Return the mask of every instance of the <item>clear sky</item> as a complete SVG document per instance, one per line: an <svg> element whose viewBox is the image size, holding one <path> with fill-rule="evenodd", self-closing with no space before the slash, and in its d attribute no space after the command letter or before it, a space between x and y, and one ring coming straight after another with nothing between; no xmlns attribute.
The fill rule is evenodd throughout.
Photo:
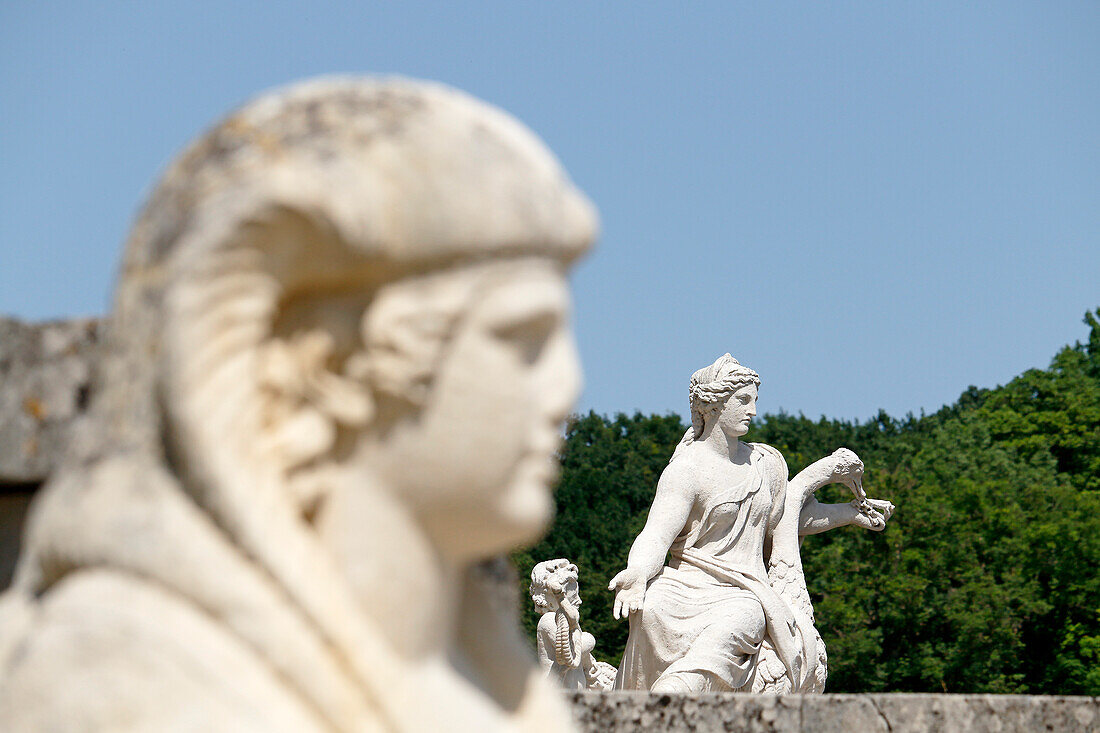
<svg viewBox="0 0 1100 733"><path fill-rule="evenodd" d="M578 338L588 379L581 409L685 413L689 373L727 351L762 373L761 410L865 418L884 408L894 414L939 408L971 384L994 386L1031 367L1043 367L1060 346L1084 337L1083 311L1100 306L1100 2L745 3L502 2L498 3L60 2L5 0L0 6L0 312L31 319L105 313L122 240L143 197L162 168L186 142L233 107L265 88L321 73L397 73L450 83L513 113L543 137L602 212L601 244L574 276Z"/></svg>

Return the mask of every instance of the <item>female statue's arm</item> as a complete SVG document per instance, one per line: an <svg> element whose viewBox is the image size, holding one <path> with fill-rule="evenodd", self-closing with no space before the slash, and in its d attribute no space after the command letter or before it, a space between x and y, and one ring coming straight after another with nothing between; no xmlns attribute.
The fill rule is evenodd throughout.
<svg viewBox="0 0 1100 733"><path fill-rule="evenodd" d="M662 472L645 526L632 545L628 557L628 567L616 575L609 584L609 590L617 591L613 612L614 618L622 618L628 614L641 610L647 582L662 569L667 552L686 524L695 498L691 483L676 462Z"/></svg>

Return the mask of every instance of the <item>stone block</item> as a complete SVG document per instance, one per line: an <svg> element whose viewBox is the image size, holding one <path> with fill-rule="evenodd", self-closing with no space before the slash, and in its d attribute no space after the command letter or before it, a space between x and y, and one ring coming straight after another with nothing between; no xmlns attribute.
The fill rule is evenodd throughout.
<svg viewBox="0 0 1100 733"><path fill-rule="evenodd" d="M604 693L585 692L571 695L575 721L581 731L607 733L643 730L664 731L722 731L784 733L1001 733L1040 731L1083 733L1100 730L1100 698L1090 697L998 695L898 694L754 695L719 693L696 695L656 695L630 692Z"/></svg>
<svg viewBox="0 0 1100 733"><path fill-rule="evenodd" d="M14 319L0 317L0 484L35 484L44 480L58 460L66 432L73 419L83 411L88 402L94 355L100 331L99 321L92 319L77 319L36 324L27 324Z"/></svg>
<svg viewBox="0 0 1100 733"><path fill-rule="evenodd" d="M749 733L781 733L800 730L800 696L746 695L715 693L695 695L660 695L641 692L625 692L603 693L584 692L571 694L575 721L581 731L609 733L645 730L677 732L684 731L733 731Z"/></svg>

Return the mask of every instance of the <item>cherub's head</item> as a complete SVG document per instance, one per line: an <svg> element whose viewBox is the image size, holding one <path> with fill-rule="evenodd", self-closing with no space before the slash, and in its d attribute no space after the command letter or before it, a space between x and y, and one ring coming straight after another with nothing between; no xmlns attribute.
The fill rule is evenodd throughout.
<svg viewBox="0 0 1100 733"><path fill-rule="evenodd" d="M574 608L581 604L579 593L579 574L577 566L563 558L540 562L533 569L531 575L530 593L533 601L539 612L555 611L559 608L561 599L567 599Z"/></svg>

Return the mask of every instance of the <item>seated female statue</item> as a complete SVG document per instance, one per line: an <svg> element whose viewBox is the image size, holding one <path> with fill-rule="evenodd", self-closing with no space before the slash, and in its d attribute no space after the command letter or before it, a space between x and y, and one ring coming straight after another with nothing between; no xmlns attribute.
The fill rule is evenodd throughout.
<svg viewBox="0 0 1100 733"><path fill-rule="evenodd" d="M740 441L756 411L759 376L726 354L690 378L691 425L659 480L647 522L630 549L627 568L617 574L608 587L616 592L614 617L630 616L630 633L615 688L678 693L727 690L817 692L825 685L824 648L816 631L799 557L799 536L851 524L879 531L894 510L889 502L866 499L861 486L862 464L852 451L841 449L807 468L790 482L784 458L771 446ZM848 484L857 495L852 504L822 505L811 496L818 487L837 481ZM671 562L665 567L665 557L671 550Z"/></svg>

